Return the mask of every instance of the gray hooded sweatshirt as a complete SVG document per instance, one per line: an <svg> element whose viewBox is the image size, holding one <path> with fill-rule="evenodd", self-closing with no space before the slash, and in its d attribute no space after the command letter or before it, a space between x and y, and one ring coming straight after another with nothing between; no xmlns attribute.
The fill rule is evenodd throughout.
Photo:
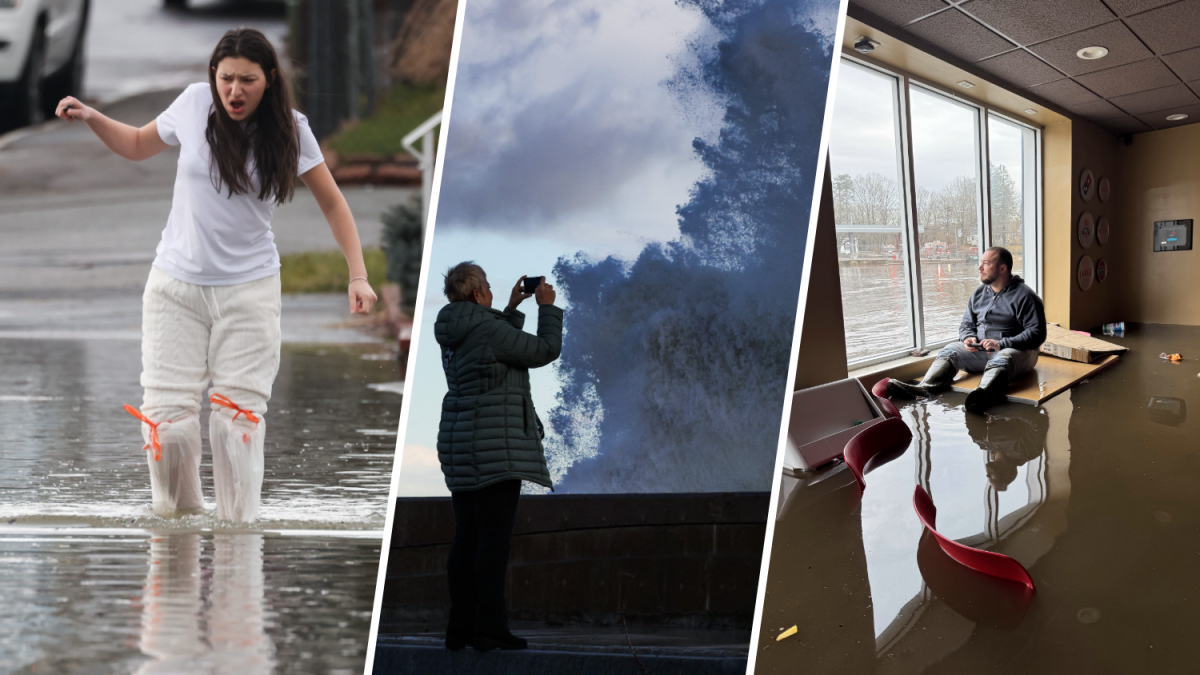
<svg viewBox="0 0 1200 675"><path fill-rule="evenodd" d="M524 314L514 310L499 311L469 302L452 302L441 309L434 326L435 337L441 348L448 393L444 396L436 450L450 491L478 489L504 480L523 479L552 488L541 440L541 426L530 394L529 369L544 366L556 360L561 352L563 311L554 305L539 305L537 336L523 331Z"/></svg>
<svg viewBox="0 0 1200 675"><path fill-rule="evenodd" d="M1047 332L1043 301L1026 285L1021 277L1013 276L1008 285L997 294L986 284L982 284L972 293L959 328L959 340L964 341L971 336L980 341L987 339L996 339L1002 348L1012 348L1022 350L1037 350L1046 340Z"/></svg>

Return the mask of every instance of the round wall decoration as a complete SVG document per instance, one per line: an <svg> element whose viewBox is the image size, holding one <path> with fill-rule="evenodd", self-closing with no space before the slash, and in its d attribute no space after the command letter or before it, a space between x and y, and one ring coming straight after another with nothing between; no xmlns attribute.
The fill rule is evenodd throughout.
<svg viewBox="0 0 1200 675"><path fill-rule="evenodd" d="M1083 291L1087 291L1091 287L1095 273L1094 264L1090 256L1084 255L1080 260L1077 272L1077 278L1079 286Z"/></svg>
<svg viewBox="0 0 1200 675"><path fill-rule="evenodd" d="M1095 230L1096 241L1101 245L1104 245L1108 241L1110 233L1110 228L1108 220L1105 216L1100 216L1096 223Z"/></svg>
<svg viewBox="0 0 1200 675"><path fill-rule="evenodd" d="M1085 249L1090 248L1095 237L1095 225L1091 213L1086 211L1080 214L1077 225L1077 236L1080 246Z"/></svg>
<svg viewBox="0 0 1200 675"><path fill-rule="evenodd" d="M1107 262L1103 259L1099 259L1096 264L1095 277L1097 282L1104 282L1107 276Z"/></svg>
<svg viewBox="0 0 1200 675"><path fill-rule="evenodd" d="M1079 188L1081 198L1085 201L1091 201L1095 193L1095 182L1092 170L1084 168L1080 175Z"/></svg>
<svg viewBox="0 0 1200 675"><path fill-rule="evenodd" d="M1101 177L1098 186L1098 195L1100 203L1107 202L1109 198L1111 188L1109 180L1107 177Z"/></svg>

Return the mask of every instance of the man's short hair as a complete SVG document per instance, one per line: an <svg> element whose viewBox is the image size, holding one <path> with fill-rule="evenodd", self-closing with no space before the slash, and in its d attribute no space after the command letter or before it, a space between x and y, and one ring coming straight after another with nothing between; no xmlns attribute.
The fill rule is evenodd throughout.
<svg viewBox="0 0 1200 675"><path fill-rule="evenodd" d="M444 294L450 302L467 301L474 301L474 290L484 291L486 280L486 276L484 270L472 261L465 261L449 269L444 276Z"/></svg>
<svg viewBox="0 0 1200 675"><path fill-rule="evenodd" d="M985 253L994 251L998 253L999 263L1007 266L1009 273L1012 274L1014 261L1011 252L1004 248L1005 247L995 246L986 250Z"/></svg>

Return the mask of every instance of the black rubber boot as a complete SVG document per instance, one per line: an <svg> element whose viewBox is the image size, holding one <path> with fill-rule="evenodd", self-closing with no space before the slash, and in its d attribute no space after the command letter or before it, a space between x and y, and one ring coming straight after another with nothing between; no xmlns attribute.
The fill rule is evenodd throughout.
<svg viewBox="0 0 1200 675"><path fill-rule="evenodd" d="M986 369L977 388L968 393L965 403L966 411L980 415L991 406L1006 400L1006 393L1009 381L1006 369L997 367Z"/></svg>
<svg viewBox="0 0 1200 675"><path fill-rule="evenodd" d="M937 394L947 389L956 374L957 370L948 359L936 358L933 362L920 384L909 384L899 380L889 379L887 385L887 392L889 396L908 399L915 398L926 398Z"/></svg>

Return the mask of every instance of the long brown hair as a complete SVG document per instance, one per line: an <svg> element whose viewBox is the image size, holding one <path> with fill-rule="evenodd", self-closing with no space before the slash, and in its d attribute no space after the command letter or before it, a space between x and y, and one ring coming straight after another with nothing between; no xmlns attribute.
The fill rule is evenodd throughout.
<svg viewBox="0 0 1200 675"><path fill-rule="evenodd" d="M247 168L248 154L253 152L255 170L260 180L259 199L264 201L271 197L277 204L290 200L294 192L294 182L300 154L298 131L292 112L293 100L287 78L283 76L274 47L261 32L246 27L227 31L217 45L210 60L209 79L215 110L208 118L205 137L211 149L210 176L217 191L227 187L230 194L248 194L254 184ZM250 123L244 127L230 117L221 102L216 83L216 70L220 62L228 57L241 57L260 65L267 79L268 85Z"/></svg>

